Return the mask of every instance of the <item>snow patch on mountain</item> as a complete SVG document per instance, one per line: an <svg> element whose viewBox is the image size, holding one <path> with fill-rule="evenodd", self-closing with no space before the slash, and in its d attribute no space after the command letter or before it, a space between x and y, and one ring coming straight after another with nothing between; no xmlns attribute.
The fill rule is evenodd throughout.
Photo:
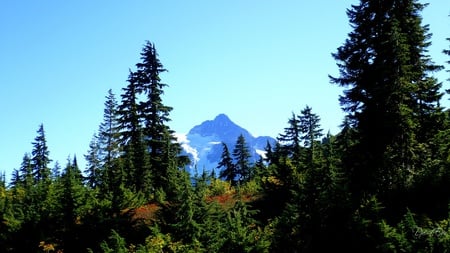
<svg viewBox="0 0 450 253"><path fill-rule="evenodd" d="M267 152L265 150L255 149L255 152L264 159L266 158L266 154Z"/></svg>
<svg viewBox="0 0 450 253"><path fill-rule="evenodd" d="M186 152L190 157L191 161L195 164L199 162L200 158L197 150L189 145L189 141L186 134L183 134L175 133L175 138L176 136L177 141L181 146L185 153Z"/></svg>

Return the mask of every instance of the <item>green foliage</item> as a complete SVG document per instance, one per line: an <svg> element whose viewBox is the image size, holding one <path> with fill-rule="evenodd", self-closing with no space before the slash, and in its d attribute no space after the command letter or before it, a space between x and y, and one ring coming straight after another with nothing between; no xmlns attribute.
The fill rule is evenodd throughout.
<svg viewBox="0 0 450 253"><path fill-rule="evenodd" d="M225 231L227 231L226 239L219 251L222 252L269 252L271 232L269 229L258 226L257 221L252 217L256 214L254 210L250 210L247 204L239 198L235 205L227 214L227 221L225 225Z"/></svg>
<svg viewBox="0 0 450 253"><path fill-rule="evenodd" d="M251 166L249 162L249 158L251 157L250 153L249 148L243 135L242 134L238 136L232 155L235 161L234 166L236 173L238 177L238 182L245 182L251 179L252 175Z"/></svg>
<svg viewBox="0 0 450 253"><path fill-rule="evenodd" d="M442 124L438 120L441 109L439 103L442 96L439 82L428 74L441 68L433 64L426 54L429 43L428 27L421 25L420 11L425 7L416 0L402 1L392 1L380 7L377 2L364 0L347 12L351 23L354 28L345 44L339 48L334 57L338 62L341 77L331 78L333 82L345 88L344 95L340 98L341 104L356 127L356 147L351 151L353 157L350 166L353 190L373 193L377 190L386 191L405 187L410 173L421 167L421 160L422 147L437 130L441 129Z"/></svg>
<svg viewBox="0 0 450 253"><path fill-rule="evenodd" d="M234 185L236 185L237 180L236 179L238 175L237 176L237 171L227 145L224 143L222 143L223 150L221 156L221 158L218 164L217 169L221 169L219 176L226 181L230 182Z"/></svg>
<svg viewBox="0 0 450 253"><path fill-rule="evenodd" d="M208 188L208 192L205 194L208 196L215 196L229 194L233 191L232 190L231 185L229 181L223 181L219 179L213 178L212 177L210 184Z"/></svg>
<svg viewBox="0 0 450 253"><path fill-rule="evenodd" d="M159 60L154 44L146 42L135 71L131 71L119 105L110 89L106 98L103 121L89 146L85 176L81 172L76 159L69 159L63 171L56 163L52 172L49 167L50 159L43 124L39 128L30 154L26 153L19 169L14 170L10 184L6 186L4 175L0 178L0 252L11 252L230 252L450 252L449 186L450 182L450 113L440 107L440 84L428 74L439 69L425 53L429 43L428 27L421 25L420 13L424 6L415 0L382 2L362 0L347 11L354 31L335 55L341 75L331 80L345 89L340 102L347 113L341 131L335 136L329 133L321 140L320 118L307 106L297 115L293 114L275 146L267 143L266 156L252 166L249 161L250 154L245 138L240 134L231 155L225 143L219 167L223 181L205 173L191 177L184 169L189 160L180 154L180 145L175 142L173 132L167 125L172 108L162 103L163 90L167 85L161 82L160 74L166 71Z"/></svg>
<svg viewBox="0 0 450 253"><path fill-rule="evenodd" d="M284 129L284 133L280 135L277 139L283 146L283 153L285 154L296 162L300 160L301 148L301 130L300 121L296 114L292 113L292 117L288 121L289 126ZM268 150L271 150L269 142L268 144Z"/></svg>
<svg viewBox="0 0 450 253"><path fill-rule="evenodd" d="M112 230L107 242L103 241L101 244L101 248L104 253L125 253L129 252L126 246L126 244L125 239L118 234L115 230Z"/></svg>
<svg viewBox="0 0 450 253"><path fill-rule="evenodd" d="M445 54L449 56L450 56L450 49L444 49L443 52ZM450 60L449 60L445 63L450 64ZM448 39L446 40L450 42L450 38L446 38ZM450 70L447 70L447 72L450 72ZM446 79L450 81L450 77L449 79ZM447 93L449 92L447 89Z"/></svg>
<svg viewBox="0 0 450 253"><path fill-rule="evenodd" d="M384 220L379 224L381 232L383 233L383 239L378 247L382 252L447 252L450 248L450 233L449 220L447 219L440 221L434 222L425 217L421 218L421 221L417 221L416 215L415 215L408 210L401 221L395 226L390 226Z"/></svg>
<svg viewBox="0 0 450 253"><path fill-rule="evenodd" d="M32 171L35 181L49 181L51 172L48 166L51 161L49 157L49 152L48 148L43 124L41 124L37 132L38 134L35 139L33 143L33 147L31 161Z"/></svg>

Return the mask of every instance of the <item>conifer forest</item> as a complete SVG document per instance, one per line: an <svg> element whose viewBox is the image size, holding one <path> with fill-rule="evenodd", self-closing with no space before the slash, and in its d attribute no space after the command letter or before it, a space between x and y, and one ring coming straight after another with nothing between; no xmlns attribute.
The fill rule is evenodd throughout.
<svg viewBox="0 0 450 253"><path fill-rule="evenodd" d="M347 38L332 54L339 71L338 75L329 77L330 85L341 87L343 91L339 99L345 117L337 134L325 133L321 128L320 117L308 105L286 120L286 127L277 137L277 143L267 143L265 154L255 164L249 161L250 154L245 138L241 135L234 146L223 145L223 151L218 167L219 173L188 173L186 167L190 162L168 125L172 108L163 101L164 90L170 88L159 75L167 70L160 61L154 43L144 42L139 61L130 71L126 84L117 96L112 90L98 97L105 100L103 118L84 155L86 166L80 169L76 156L50 167L51 153L47 145L44 124L37 126L36 136L9 180L2 179L0 186L0 252L242 252L450 252L450 111L442 105L448 80L437 80L432 74L444 70L446 66L436 65L428 54L431 37L429 27L423 23L421 13L426 6L417 0L394 0L384 1L360 0L358 4L350 6L347 13L352 29ZM450 37L447 49L442 49L450 65Z"/></svg>

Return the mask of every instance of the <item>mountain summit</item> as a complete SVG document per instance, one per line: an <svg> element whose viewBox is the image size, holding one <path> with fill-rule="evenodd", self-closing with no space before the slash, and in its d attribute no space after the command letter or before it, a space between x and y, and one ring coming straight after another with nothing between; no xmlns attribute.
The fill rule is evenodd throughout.
<svg viewBox="0 0 450 253"><path fill-rule="evenodd" d="M189 131L187 135L179 135L177 136L185 154L189 156L192 162L189 168L192 174L196 172L200 173L205 170L209 172L215 170L220 159L223 149L221 143L226 143L231 153L233 150L236 142L239 135L243 135L246 141L252 156L249 162L254 163L258 160L260 155L264 155L264 149L267 143L267 142L274 143L275 139L267 136L257 137L252 136L248 131L235 123L225 114L220 114L213 119L205 121L199 125L195 126Z"/></svg>
<svg viewBox="0 0 450 253"><path fill-rule="evenodd" d="M247 130L239 126L230 120L228 116L224 114L220 114L213 120L209 120L205 121L201 124L194 127L189 131L188 135L193 135L198 134L202 136L209 136L216 135L219 139L223 140L227 140L238 136L242 134L246 137L251 135Z"/></svg>

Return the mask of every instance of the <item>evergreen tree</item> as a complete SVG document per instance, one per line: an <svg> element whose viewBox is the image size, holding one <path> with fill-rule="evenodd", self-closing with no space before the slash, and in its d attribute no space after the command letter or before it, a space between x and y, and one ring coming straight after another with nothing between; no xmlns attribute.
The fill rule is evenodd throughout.
<svg viewBox="0 0 450 253"><path fill-rule="evenodd" d="M420 145L442 125L437 120L440 111L439 100L442 95L439 91L440 85L434 78L427 76L432 71L440 70L439 66L434 65L426 54L429 41L428 26L422 26L420 12L425 7L416 0L373 1L369 0L361 0L359 5L352 6L348 13L353 30L346 42L333 56L338 62L341 77L331 77L332 82L346 88L340 100L344 110L356 125L357 133L357 142L351 170L351 180L353 191L374 192L404 187L410 173L417 170L420 164L419 153L422 152ZM434 129L426 133L426 127L435 124Z"/></svg>
<svg viewBox="0 0 450 253"><path fill-rule="evenodd" d="M119 119L119 126L121 139L120 141L123 148L126 166L128 171L127 186L138 191L146 191L151 185L151 177L149 163L149 158L144 141L144 139L138 103L138 94L139 90L136 83L137 81L133 73L130 73L128 80L128 85L123 89L124 93L121 95L122 99L118 109Z"/></svg>
<svg viewBox="0 0 450 253"><path fill-rule="evenodd" d="M25 153L23 157L21 166L19 170L19 178L20 186L22 186L25 190L29 192L34 184L32 162L30 157L29 154Z"/></svg>
<svg viewBox="0 0 450 253"><path fill-rule="evenodd" d="M19 187L21 185L20 174L19 170L15 169L14 169L11 176L10 185L11 188Z"/></svg>
<svg viewBox="0 0 450 253"><path fill-rule="evenodd" d="M298 117L299 123L299 128L301 129L301 133L300 140L302 140L304 146L307 150L306 164L310 166L314 164L313 163L315 158L316 147L318 138L322 137L322 129L320 129L320 117L312 112L312 109L307 106L301 111L301 115Z"/></svg>
<svg viewBox="0 0 450 253"><path fill-rule="evenodd" d="M57 180L60 176L61 170L61 168L58 161L56 161L53 168L52 169L51 174L53 181Z"/></svg>
<svg viewBox="0 0 450 253"><path fill-rule="evenodd" d="M264 162L264 159L260 154L259 158L254 165L252 170L253 170L254 174L253 172L254 176L252 177L261 179L262 177L267 176L266 166Z"/></svg>
<svg viewBox="0 0 450 253"><path fill-rule="evenodd" d="M119 138L118 123L117 104L114 93L110 89L106 98L103 119L102 123L100 124L98 138L99 151L102 171L99 173L102 177L101 182L101 194L107 194L112 193L124 180L125 175L121 166L117 166L118 162L117 161L120 155Z"/></svg>
<svg viewBox="0 0 450 253"><path fill-rule="evenodd" d="M158 165L157 160L163 152L165 141L163 135L168 128L166 124L169 120L169 114L172 108L164 105L162 102L163 89L168 85L161 82L160 74L167 71L160 62L154 44L147 42L142 51L141 56L142 63L136 64L137 70L134 74L137 81L138 86L146 96L146 99L139 104L145 126L144 131L145 137L148 142L148 145L150 152L153 165Z"/></svg>
<svg viewBox="0 0 450 253"><path fill-rule="evenodd" d="M222 245L222 246L218 252L269 252L270 242L268 237L271 235L268 231L263 230L259 227L257 222L254 217L257 211L251 209L249 205L243 199L238 188L238 199L234 205L226 214L226 221L224 225L226 233L223 235L225 240Z"/></svg>
<svg viewBox="0 0 450 253"><path fill-rule="evenodd" d="M251 157L249 149L244 136L241 133L237 139L237 140L232 154L235 162L235 171L239 178L240 179L237 180L246 182L250 180L252 175L251 166L249 160L250 156Z"/></svg>
<svg viewBox="0 0 450 253"><path fill-rule="evenodd" d="M114 94L111 89L108 92L104 106L103 122L100 124L99 131L99 136L98 140L102 151L102 163L107 167L112 165L113 160L119 156L118 126L117 102Z"/></svg>
<svg viewBox="0 0 450 253"><path fill-rule="evenodd" d="M265 155L264 161L268 163L268 165L272 164L274 159L273 160L274 156L273 153L272 146L268 140L266 143L265 149L264 147Z"/></svg>
<svg viewBox="0 0 450 253"><path fill-rule="evenodd" d="M167 173L169 165L173 160L177 160L177 157L182 150L173 135L174 132L165 124L170 121L169 114L172 108L163 104L162 101L163 89L168 85L161 82L160 74L166 71L159 60L154 44L147 42L141 53L141 58L142 62L136 64L137 70L133 74L133 79L136 83L136 88L139 93L146 95L146 99L139 104L139 110L144 126L143 131L144 139L147 143L147 147L150 154L150 166L154 180L154 184L155 188L163 187L167 182ZM169 152L176 155L172 157L163 156L169 149L176 152Z"/></svg>
<svg viewBox="0 0 450 253"><path fill-rule="evenodd" d="M333 136L329 130L326 135L322 140L322 149L324 166L331 169L336 168L339 164L339 158L337 154L336 147L336 136Z"/></svg>
<svg viewBox="0 0 450 253"><path fill-rule="evenodd" d="M222 152L220 162L219 161L217 168L219 169L223 168L221 169L219 177L227 181L231 182L232 185L235 185L236 181L237 174L233 160L230 153L227 145L226 144L222 142L223 151Z"/></svg>
<svg viewBox="0 0 450 253"><path fill-rule="evenodd" d="M196 219L196 202L192 185L190 182L189 175L186 173L180 173L181 179L177 188L176 196L175 200L173 204L175 208L172 210L174 218L175 218L173 226L175 234L181 240L186 243L192 243L199 239L202 232L201 225L199 224L201 221Z"/></svg>
<svg viewBox="0 0 450 253"><path fill-rule="evenodd" d="M45 137L45 133L43 124L41 124L37 132L38 134L35 139L33 143L33 148L31 160L32 169L34 178L36 182L42 181L46 181L50 179L51 171L48 166L51 161L49 157L49 152L46 139Z"/></svg>
<svg viewBox="0 0 450 253"><path fill-rule="evenodd" d="M102 172L101 153L101 149L97 135L94 135L90 143L88 152L85 156L86 164L85 175L86 173L86 182L89 187L94 188L98 187L102 182Z"/></svg>
<svg viewBox="0 0 450 253"><path fill-rule="evenodd" d="M301 147L302 135L301 137L302 130L300 124L301 123L298 117L293 112L291 117L288 121L289 126L284 129L284 133L277 138L278 142L282 145L284 153L290 158L296 162L300 162L301 151Z"/></svg>
<svg viewBox="0 0 450 253"><path fill-rule="evenodd" d="M445 54L449 56L450 56L450 49L444 49L443 52ZM450 42L450 36L448 39L447 37L447 41ZM450 64L450 60L449 60L445 63ZM450 81L450 77L446 80ZM446 90L447 92L448 94L450 90ZM450 70L448 70L446 71L450 73Z"/></svg>
<svg viewBox="0 0 450 253"><path fill-rule="evenodd" d="M77 163L76 157L71 161L69 157L66 167L61 176L62 188L62 193L59 202L61 206L63 234L62 237L64 245L64 252L78 252L83 249L79 243L80 235L78 232L78 225L83 214L82 211L86 201L84 187L82 181L82 175Z"/></svg>
<svg viewBox="0 0 450 253"><path fill-rule="evenodd" d="M118 108L118 119L121 138L120 142L122 146L125 146L136 141L140 141L142 137L137 135L142 127L141 121L141 117L138 104L138 96L142 89L137 86L137 79L134 73L130 71L129 76L127 81L128 83L126 87L122 89L123 93L121 96L121 103Z"/></svg>

